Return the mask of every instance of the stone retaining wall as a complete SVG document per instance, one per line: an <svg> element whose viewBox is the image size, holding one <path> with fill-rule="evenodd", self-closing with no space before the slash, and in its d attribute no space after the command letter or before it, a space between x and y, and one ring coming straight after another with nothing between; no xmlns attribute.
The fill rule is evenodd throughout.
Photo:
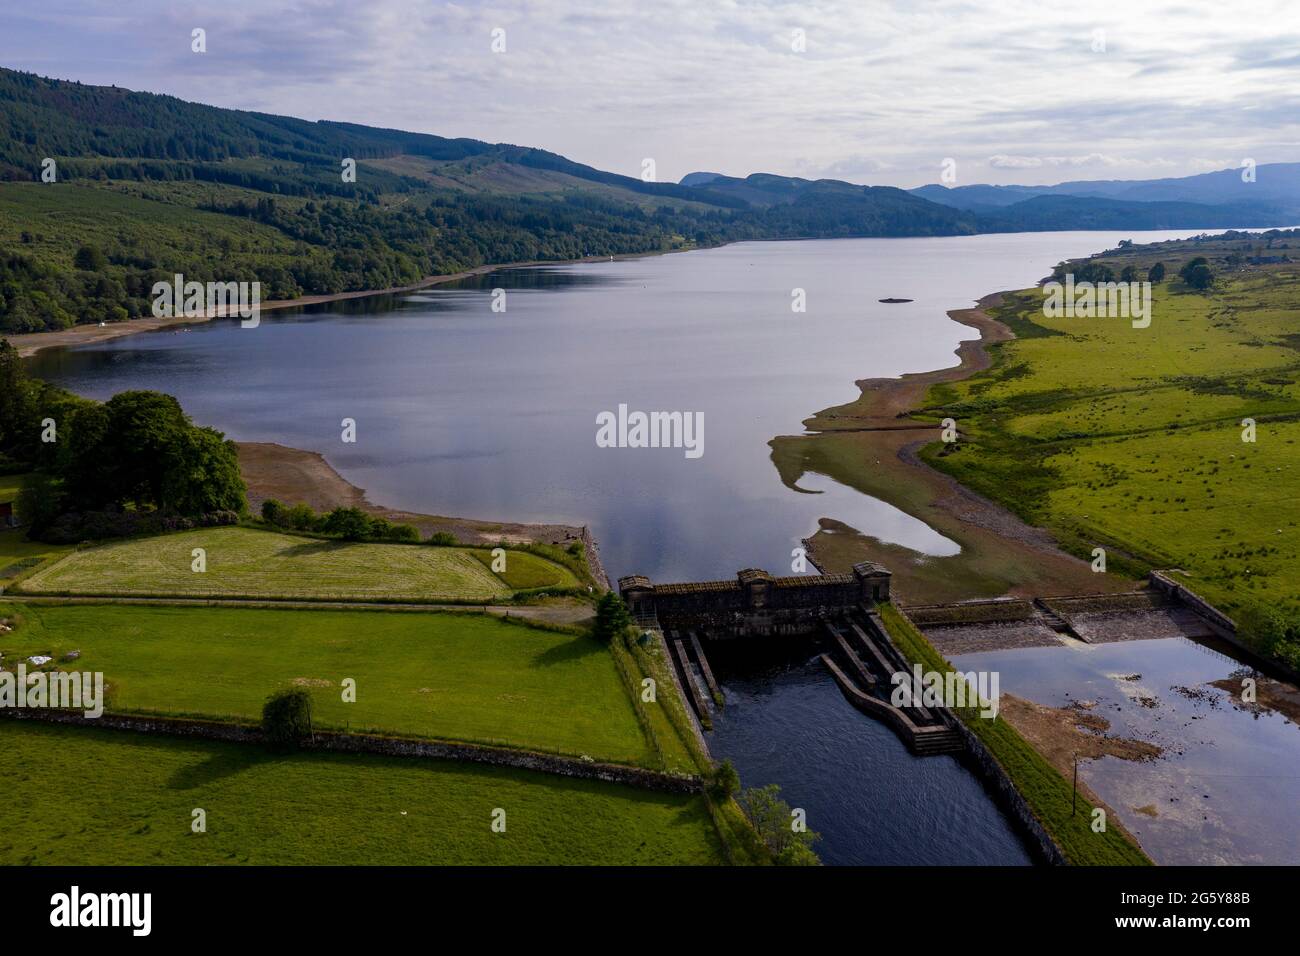
<svg viewBox="0 0 1300 956"><path fill-rule="evenodd" d="M1194 610L1224 636L1234 636L1237 630L1235 622L1189 588L1163 572L1153 570L1150 574L1150 581L1152 585Z"/></svg>
<svg viewBox="0 0 1300 956"><path fill-rule="evenodd" d="M993 791L998 802L1013 820L1020 833L1027 838L1040 859L1052 865L1067 865L1068 861L1062 851L1038 820L1001 765L978 737L960 720L955 720L955 728L963 739L966 749L964 759L971 761L978 775L988 788Z"/></svg>

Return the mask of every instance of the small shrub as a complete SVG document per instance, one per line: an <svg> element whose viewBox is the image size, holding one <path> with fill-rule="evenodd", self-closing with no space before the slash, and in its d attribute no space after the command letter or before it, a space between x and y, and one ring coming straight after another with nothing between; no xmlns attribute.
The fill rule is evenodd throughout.
<svg viewBox="0 0 1300 956"><path fill-rule="evenodd" d="M372 526L370 516L357 507L338 507L329 512L322 523L322 528L325 533L338 536L349 541L361 541L368 537Z"/></svg>
<svg viewBox="0 0 1300 956"><path fill-rule="evenodd" d="M435 532L429 538L427 543L434 546L456 546L458 542L454 534L447 532Z"/></svg>
<svg viewBox="0 0 1300 956"><path fill-rule="evenodd" d="M593 636L603 643L608 643L614 638L625 634L632 622L627 608L619 595L612 591L606 591L597 602L595 622L593 626Z"/></svg>
<svg viewBox="0 0 1300 956"><path fill-rule="evenodd" d="M311 530L316 524L319 518L310 506L300 503L287 510L284 514L284 521L287 526L295 530L304 531Z"/></svg>
<svg viewBox="0 0 1300 956"><path fill-rule="evenodd" d="M268 524L279 525L283 523L284 516L286 509L283 503L273 498L268 498L262 503L261 510L261 516Z"/></svg>
<svg viewBox="0 0 1300 956"><path fill-rule="evenodd" d="M740 788L740 780L739 775L733 763L728 759L722 762L715 770L710 785L710 793L715 799L724 800L738 792Z"/></svg>
<svg viewBox="0 0 1300 956"><path fill-rule="evenodd" d="M304 688L293 687L280 690L269 696L263 708L261 727L268 747L277 750L289 750L297 747L312 735L312 703L310 693Z"/></svg>

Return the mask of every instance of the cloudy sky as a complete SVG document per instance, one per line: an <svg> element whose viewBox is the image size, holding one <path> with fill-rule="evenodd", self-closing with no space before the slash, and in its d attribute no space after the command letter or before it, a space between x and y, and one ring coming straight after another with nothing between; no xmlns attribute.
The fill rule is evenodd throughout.
<svg viewBox="0 0 1300 956"><path fill-rule="evenodd" d="M1185 175L1241 164L1300 160L1300 14L1294 0L1061 2L1055 0L782 2L775 0L189 0L6 0L0 10L0 65L45 75L169 94L210 104L543 147L601 168L639 176L644 158L653 158L660 181L700 169L742 176L759 171L908 187L938 180L945 158L955 159L958 183L1052 183L1074 179L1127 179ZM193 29L206 30L207 53L191 52Z"/></svg>

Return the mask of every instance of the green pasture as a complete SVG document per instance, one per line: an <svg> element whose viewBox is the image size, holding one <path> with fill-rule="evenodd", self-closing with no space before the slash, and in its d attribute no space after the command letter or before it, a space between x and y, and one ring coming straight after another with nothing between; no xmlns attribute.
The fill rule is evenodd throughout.
<svg viewBox="0 0 1300 956"><path fill-rule="evenodd" d="M0 635L0 652L6 665L34 655L52 656L56 666L103 672L109 687L109 708L115 711L257 721L268 693L293 684L311 691L317 727L513 746L632 764L657 765L616 665L606 648L588 636L508 623L488 615L461 613L178 607L112 604L0 603L0 615L17 622L14 631ZM343 680L355 681L355 702L343 701ZM58 664L71 651L81 652L75 664Z"/></svg>
<svg viewBox="0 0 1300 956"><path fill-rule="evenodd" d="M0 775L6 783L0 806L0 865L290 864L297 865L682 865L723 863L724 853L703 797L660 793L623 786L480 765L362 755L306 754L277 756L247 745L2 720L0 724ZM195 809L204 810L207 832L192 832ZM493 832L491 825L495 811L505 811L505 832Z"/></svg>
<svg viewBox="0 0 1300 956"><path fill-rule="evenodd" d="M158 595L376 601L411 601L483 603L510 598L517 585L573 587L578 583L570 570L524 551L508 551L505 578L491 572L489 552L463 548L325 540L241 527L218 527L152 537L112 542L79 550L23 580L20 588L27 593L127 596ZM195 549L203 549L206 571L194 571Z"/></svg>

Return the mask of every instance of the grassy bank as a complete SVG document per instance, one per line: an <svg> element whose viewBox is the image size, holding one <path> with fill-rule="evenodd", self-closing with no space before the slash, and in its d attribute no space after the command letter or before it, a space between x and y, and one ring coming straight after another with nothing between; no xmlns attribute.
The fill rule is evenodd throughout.
<svg viewBox="0 0 1300 956"><path fill-rule="evenodd" d="M350 600L486 603L510 598L516 590L540 587L577 587L577 580L571 570L532 553L512 550L506 555L506 570L499 575L492 572L488 550L396 544L358 543L302 537L243 527L218 527L152 537L119 541L82 549L20 581L21 590L31 594L212 596ZM193 571L194 548L205 550L206 571Z"/></svg>
<svg viewBox="0 0 1300 956"><path fill-rule="evenodd" d="M476 765L367 756L308 754L275 757L256 747L0 720L0 773L5 780L5 798L0 803L0 865L216 864L389 865L717 864L726 860L703 797L670 795L621 786ZM190 832L195 807L206 811L207 833ZM506 811L506 833L493 833L489 826L498 807Z"/></svg>
<svg viewBox="0 0 1300 956"><path fill-rule="evenodd" d="M450 613L395 614L378 611L282 610L109 605L0 605L0 615L17 621L15 631L0 636L0 651L6 664L37 654L54 657L54 665L103 672L110 687L110 710L257 721L268 693L285 685L305 686L313 695L315 722L323 729L346 729L521 747L658 767L609 652L592 638L535 627L517 626L492 617ZM344 703L340 686L345 677L356 681L356 701ZM70 651L81 652L74 665L57 663Z"/></svg>
<svg viewBox="0 0 1300 956"><path fill-rule="evenodd" d="M1244 638L1300 666L1300 644L1286 645L1265 621L1275 610L1300 628L1300 501L1292 494L1300 471L1300 356L1294 316L1300 305L1300 266L1293 263L1259 268L1227 268L1231 243L1180 243L1136 248L1114 258L1114 266L1159 257L1175 272L1183 259L1206 254L1220 271L1216 286L1205 294L1188 289L1176 278L1154 285L1152 324L1143 330L1120 318L1046 318L1039 289L1010 296L995 314L1017 330L1017 340L991 346L993 366L966 380L932 386L922 414L957 419L963 439L955 445L930 444L923 453L925 461L1050 532L1066 549L1089 559L1097 546L1105 549L1108 569L1138 577L1154 567L1184 569L1187 583L1242 624ZM1245 441L1247 418L1255 422L1253 441Z"/></svg>
<svg viewBox="0 0 1300 956"><path fill-rule="evenodd" d="M1036 817L1063 852L1070 863L1078 865L1145 865L1151 863L1147 856L1113 824L1103 833L1092 832L1090 809L1082 799L1078 811L1072 814L1072 785L1040 755L1002 718L981 718L977 707L956 710L963 722L985 745L1007 774ZM914 626L891 605L884 605L881 613L893 641L908 660L930 671L945 673L953 669Z"/></svg>

